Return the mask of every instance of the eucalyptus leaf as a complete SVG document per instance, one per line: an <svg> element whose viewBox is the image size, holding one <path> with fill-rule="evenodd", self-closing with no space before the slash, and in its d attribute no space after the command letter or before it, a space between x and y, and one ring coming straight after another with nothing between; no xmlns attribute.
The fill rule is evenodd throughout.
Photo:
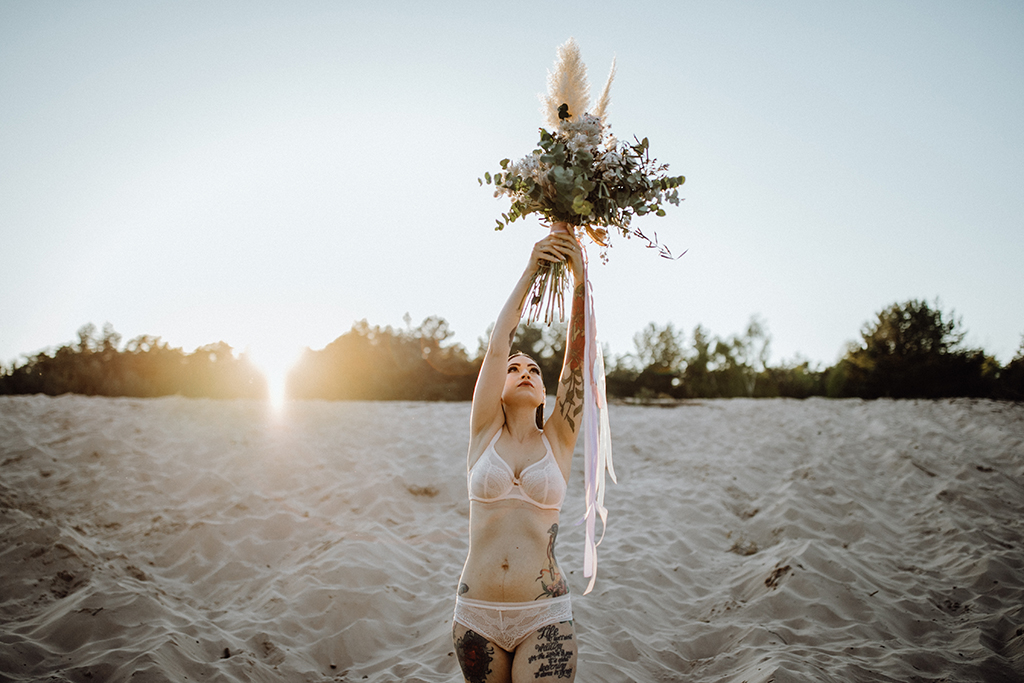
<svg viewBox="0 0 1024 683"><path fill-rule="evenodd" d="M683 176L669 176L667 164L660 164L649 156L650 139L634 137L632 142L615 141L603 136L607 131L600 119L584 116L561 124L553 131L540 127L537 147L520 161L501 159L498 173L486 173L477 182L481 186L485 183L495 185L495 196L509 195L511 207L496 221L498 230L522 217L535 213L550 221L564 220L573 225L616 228L623 237L639 237L655 248L656 242L630 226L633 217L651 214L665 217L664 203L679 205L678 187L686 180ZM535 292L541 302L554 291ZM669 253L661 247L662 256Z"/></svg>

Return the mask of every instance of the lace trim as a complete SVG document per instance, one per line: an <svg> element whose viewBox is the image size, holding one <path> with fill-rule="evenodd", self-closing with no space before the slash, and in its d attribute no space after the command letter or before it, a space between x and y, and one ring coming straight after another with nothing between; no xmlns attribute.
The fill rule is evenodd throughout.
<svg viewBox="0 0 1024 683"><path fill-rule="evenodd" d="M474 600L458 596L456 600L454 621L478 633L505 650L511 652L528 636L544 626L572 619L571 596L567 594L559 597L537 601L509 603Z"/></svg>

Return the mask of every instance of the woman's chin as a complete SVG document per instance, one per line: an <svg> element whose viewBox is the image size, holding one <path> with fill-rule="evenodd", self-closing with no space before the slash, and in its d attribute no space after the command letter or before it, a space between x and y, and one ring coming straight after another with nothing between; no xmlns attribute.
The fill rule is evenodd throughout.
<svg viewBox="0 0 1024 683"><path fill-rule="evenodd" d="M535 392L515 392L511 395L507 395L503 397L502 402L507 409L520 409L534 411L540 406L545 404L543 400L536 396Z"/></svg>

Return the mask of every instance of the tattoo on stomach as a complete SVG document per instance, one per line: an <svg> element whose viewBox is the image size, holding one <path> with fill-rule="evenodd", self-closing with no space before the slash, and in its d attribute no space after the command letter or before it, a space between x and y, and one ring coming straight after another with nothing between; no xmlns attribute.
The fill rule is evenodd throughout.
<svg viewBox="0 0 1024 683"><path fill-rule="evenodd" d="M554 523L548 531L549 539L547 550L547 566L541 569L540 573L536 580L541 583L542 591L535 599L557 597L569 593L565 579L560 572L554 552L554 546L558 531L558 524Z"/></svg>

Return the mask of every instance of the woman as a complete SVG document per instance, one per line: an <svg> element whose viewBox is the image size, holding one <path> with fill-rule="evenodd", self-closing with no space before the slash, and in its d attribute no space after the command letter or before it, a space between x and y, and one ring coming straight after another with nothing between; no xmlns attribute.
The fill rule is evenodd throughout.
<svg viewBox="0 0 1024 683"><path fill-rule="evenodd" d="M467 683L532 681L547 677L572 681L575 677L577 650L567 584L554 555L559 516L581 420L584 344L583 267L581 247L564 224L556 224L554 231L534 245L528 265L496 320L474 392L468 462L470 505L469 553L459 584L453 629L456 653ZM543 263L565 262L574 279L572 311L554 413L543 422L545 392L540 369L536 362L523 354L508 356L534 276Z"/></svg>

